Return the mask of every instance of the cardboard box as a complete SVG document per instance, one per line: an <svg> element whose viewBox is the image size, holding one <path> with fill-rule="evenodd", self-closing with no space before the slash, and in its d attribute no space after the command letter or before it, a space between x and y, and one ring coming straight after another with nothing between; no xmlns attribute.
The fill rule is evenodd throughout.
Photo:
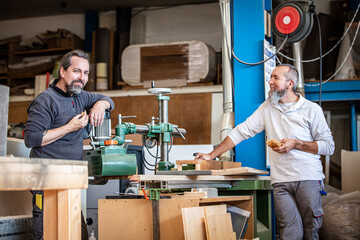
<svg viewBox="0 0 360 240"><path fill-rule="evenodd" d="M355 152L343 150L341 152L341 173L342 191L343 193L347 193L355 191L360 190L360 177L359 173L360 171L360 152L358 151L353 151Z"/></svg>

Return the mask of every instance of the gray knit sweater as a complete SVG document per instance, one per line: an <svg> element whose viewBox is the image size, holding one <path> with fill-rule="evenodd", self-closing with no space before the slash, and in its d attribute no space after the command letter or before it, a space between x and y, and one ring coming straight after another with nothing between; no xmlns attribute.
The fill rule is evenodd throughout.
<svg viewBox="0 0 360 240"><path fill-rule="evenodd" d="M54 129L62 126L66 124L76 115L81 113L85 110L89 110L98 100L105 100L109 102L111 106L110 110L114 109L114 104L110 97L99 94L90 93L86 91L83 91L79 94L71 96L55 86L58 80L55 80L47 89L37 96L35 100L30 105L28 109L29 116L24 131L24 138L26 146L32 149L29 157L44 158L63 159L78 160L82 160L83 144L83 135L84 129L79 130L68 134L52 143L42 147L41 146L44 131Z"/></svg>

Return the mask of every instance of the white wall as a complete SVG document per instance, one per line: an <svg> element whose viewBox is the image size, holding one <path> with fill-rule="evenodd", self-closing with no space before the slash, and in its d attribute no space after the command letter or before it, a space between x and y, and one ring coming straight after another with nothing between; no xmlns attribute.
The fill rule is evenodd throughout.
<svg viewBox="0 0 360 240"><path fill-rule="evenodd" d="M132 21L131 38L131 43L140 43L138 39L146 41L142 43L151 43L173 41L200 40L212 46L216 51L220 51L222 40L222 29L220 11L218 3L213 3L209 4L185 5L161 10L145 11L133 17Z"/></svg>
<svg viewBox="0 0 360 240"><path fill-rule="evenodd" d="M33 38L37 35L45 32L48 30L55 31L59 28L66 29L77 35L84 40L85 34L85 14L69 14L67 15L61 15L42 17L20 19L12 20L0 21L0 39L11 37L18 35L22 35L22 40L26 41Z"/></svg>

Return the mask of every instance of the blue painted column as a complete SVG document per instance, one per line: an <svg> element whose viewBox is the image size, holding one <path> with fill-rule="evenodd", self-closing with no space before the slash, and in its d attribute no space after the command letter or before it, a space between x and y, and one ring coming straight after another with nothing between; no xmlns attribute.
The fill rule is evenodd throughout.
<svg viewBox="0 0 360 240"><path fill-rule="evenodd" d="M357 141L356 130L357 132L356 125L356 114L355 103L353 102L351 102L351 151L358 151L357 146Z"/></svg>
<svg viewBox="0 0 360 240"><path fill-rule="evenodd" d="M263 60L264 23L264 18L265 0L233 0L233 44L235 53L238 58L246 62L258 62ZM235 121L236 125L246 120L261 104L265 100L264 85L264 65L251 66L243 65L234 59L234 99ZM265 143L265 134L263 132L258 134L253 138L244 141L235 147L235 162L242 162L243 166L253 167L257 169L266 170Z"/></svg>

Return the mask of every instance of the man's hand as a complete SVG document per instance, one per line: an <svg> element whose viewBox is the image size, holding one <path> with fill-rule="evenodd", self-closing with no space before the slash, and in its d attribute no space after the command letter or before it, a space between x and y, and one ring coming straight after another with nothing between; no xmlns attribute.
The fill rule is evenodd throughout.
<svg viewBox="0 0 360 240"><path fill-rule="evenodd" d="M306 152L316 154L318 153L318 146L316 141L307 142L294 139L293 139L286 138L279 141L283 144L281 147L272 148L273 151L280 153L287 153L293 149L295 149Z"/></svg>
<svg viewBox="0 0 360 240"><path fill-rule="evenodd" d="M77 115L70 120L67 125L69 128L70 132L71 132L77 131L83 128L88 124L89 116L88 116L85 111L84 113L80 114Z"/></svg>
<svg viewBox="0 0 360 240"><path fill-rule="evenodd" d="M105 113L105 110L110 108L110 104L109 102L104 100L99 100L101 101L97 101L93 106L89 115L90 121L90 123L96 127L102 125Z"/></svg>
<svg viewBox="0 0 360 240"><path fill-rule="evenodd" d="M219 146L210 153L208 154L202 153L198 153L195 158L196 159L208 160L212 160L219 156L223 153L235 147L235 145L232 140L228 137L226 137L219 145Z"/></svg>
<svg viewBox="0 0 360 240"><path fill-rule="evenodd" d="M295 148L296 142L298 140L286 138L279 141L281 144L282 142L282 146L278 147L272 148L275 152L282 153L287 153L294 148Z"/></svg>
<svg viewBox="0 0 360 240"><path fill-rule="evenodd" d="M66 124L58 128L44 131L43 137L42 139L41 146L45 146L61 138L67 134L71 132L74 132L79 130L83 128L88 124L89 118L85 111L81 114L79 114L75 116Z"/></svg>
<svg viewBox="0 0 360 240"><path fill-rule="evenodd" d="M195 159L206 160L213 160L213 159L210 154L200 153L198 153L195 157Z"/></svg>

